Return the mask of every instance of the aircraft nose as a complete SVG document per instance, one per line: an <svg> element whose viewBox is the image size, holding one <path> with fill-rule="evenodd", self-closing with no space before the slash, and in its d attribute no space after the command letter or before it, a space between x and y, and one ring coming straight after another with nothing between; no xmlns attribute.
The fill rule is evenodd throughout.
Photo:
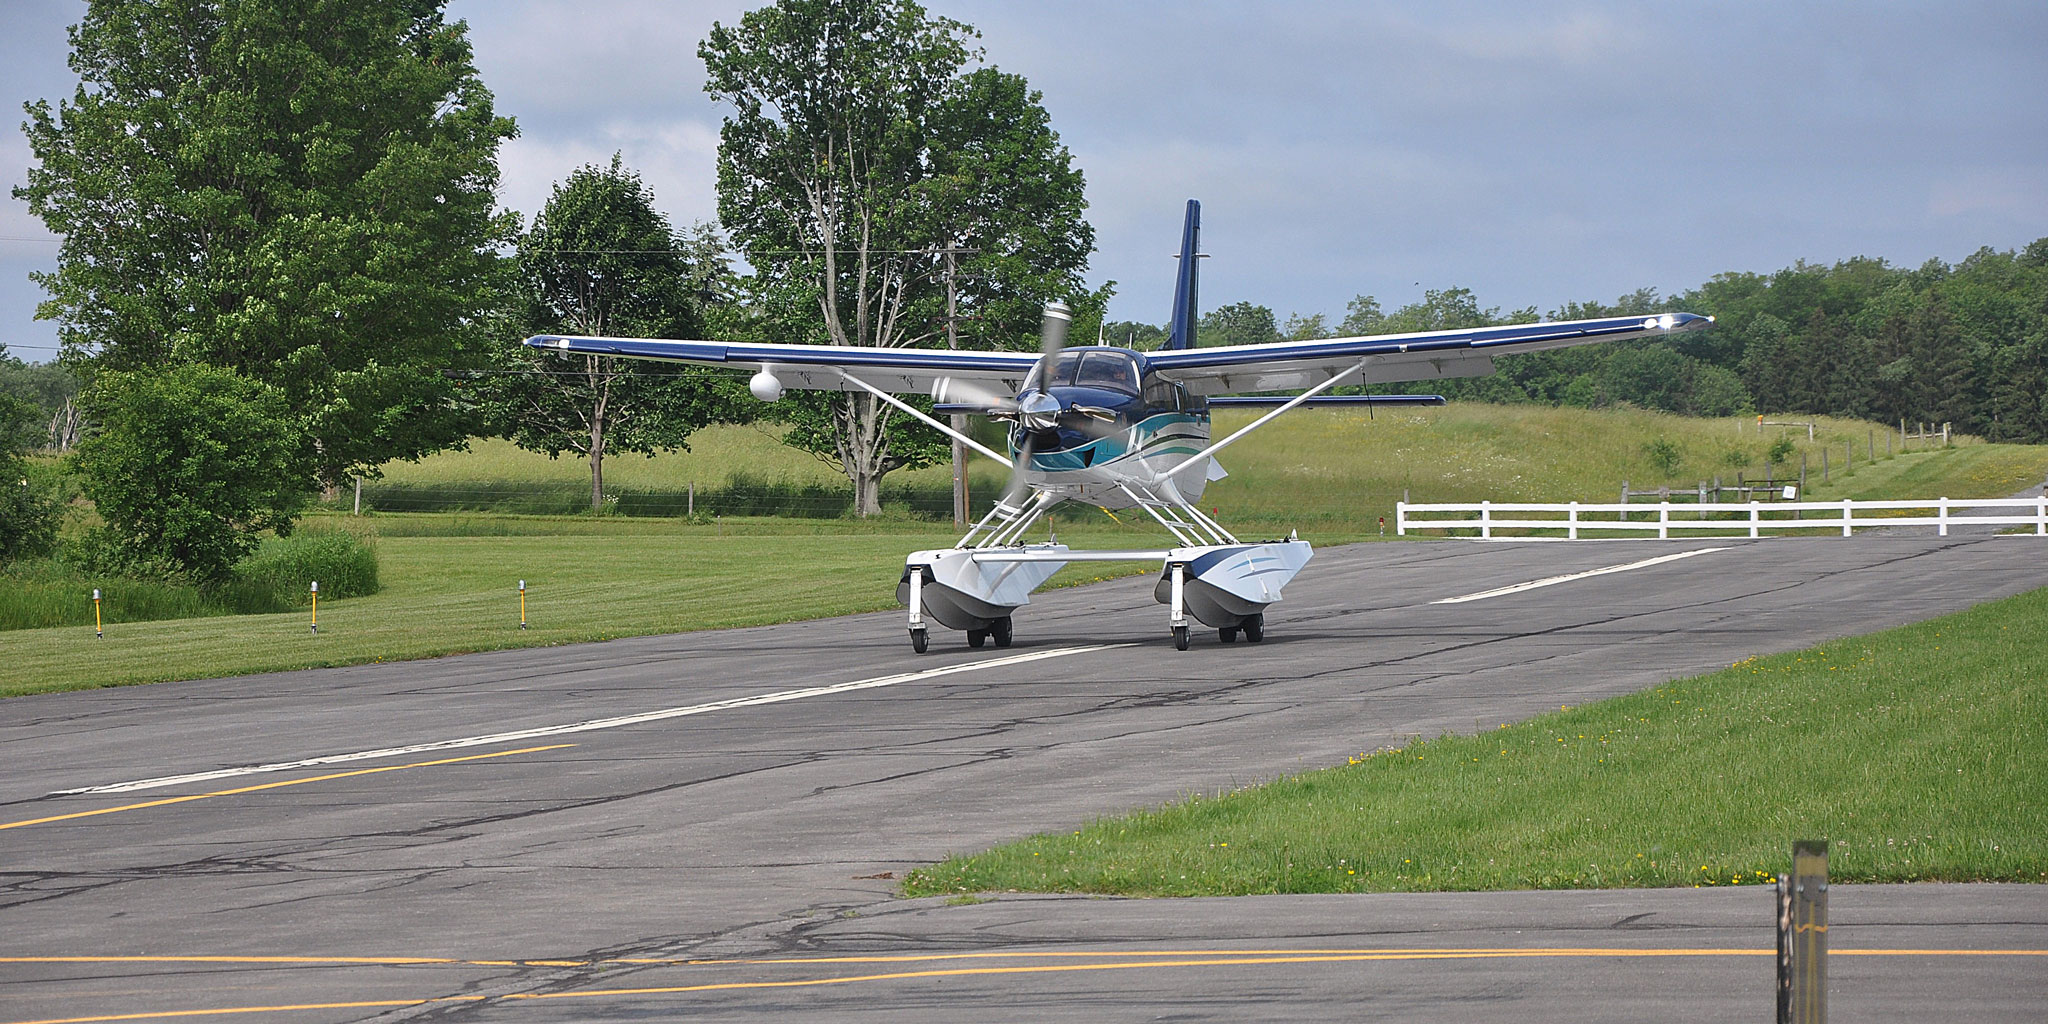
<svg viewBox="0 0 2048 1024"><path fill-rule="evenodd" d="M1043 431L1055 429L1062 406L1058 399L1043 392L1035 392L1025 396L1019 403L1018 410L1020 420L1025 427L1032 430Z"/></svg>

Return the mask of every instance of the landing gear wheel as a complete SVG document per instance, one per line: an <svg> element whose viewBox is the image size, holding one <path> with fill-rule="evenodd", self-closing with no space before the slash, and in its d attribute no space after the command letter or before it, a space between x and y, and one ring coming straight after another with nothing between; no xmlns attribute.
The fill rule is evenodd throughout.
<svg viewBox="0 0 2048 1024"><path fill-rule="evenodd" d="M967 641L970 648L982 649L988 638L989 634L987 630L968 629L967 634Z"/></svg>
<svg viewBox="0 0 2048 1024"><path fill-rule="evenodd" d="M913 650L916 654L925 654L928 648L928 631L924 629L911 629L910 633Z"/></svg>
<svg viewBox="0 0 2048 1024"><path fill-rule="evenodd" d="M1218 634L1220 642L1226 644L1231 644L1237 641L1239 633L1239 628L1235 627L1219 627Z"/></svg>
<svg viewBox="0 0 2048 1024"><path fill-rule="evenodd" d="M1172 632L1175 648L1180 651L1188 651L1190 644L1190 628L1184 625L1172 627Z"/></svg>
<svg viewBox="0 0 2048 1024"><path fill-rule="evenodd" d="M1261 643L1264 637L1263 630L1263 613L1247 618L1241 627L1247 641L1253 643Z"/></svg>
<svg viewBox="0 0 2048 1024"><path fill-rule="evenodd" d="M1006 616L992 621L990 633L997 648L1007 648L1011 646L1013 637L1013 628L1011 618Z"/></svg>

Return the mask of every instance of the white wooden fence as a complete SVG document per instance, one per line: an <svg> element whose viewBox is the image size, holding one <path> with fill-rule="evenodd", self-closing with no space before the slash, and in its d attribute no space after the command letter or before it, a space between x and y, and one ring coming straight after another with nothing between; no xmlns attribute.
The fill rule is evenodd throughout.
<svg viewBox="0 0 2048 1024"><path fill-rule="evenodd" d="M1478 503L1396 503L1397 534L1405 536L1412 530L1479 529L1481 538L1492 538L1496 530L1563 530L1570 539L1578 539L1581 531L1653 531L1661 539L1680 533L1746 534L1750 537L1793 531L1836 530L1848 537L1856 527L1936 526L1938 535L1947 536L1951 525L2000 526L2031 525L2035 535L2048 536L2048 495L2036 498L2004 499L1957 499L1742 503L1515 503L1483 501ZM1966 515L1955 514L1961 510L1978 510Z"/></svg>

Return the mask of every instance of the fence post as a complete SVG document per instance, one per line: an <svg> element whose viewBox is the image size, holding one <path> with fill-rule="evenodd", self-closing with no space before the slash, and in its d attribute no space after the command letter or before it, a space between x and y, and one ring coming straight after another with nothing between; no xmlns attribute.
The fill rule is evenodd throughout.
<svg viewBox="0 0 2048 1024"><path fill-rule="evenodd" d="M1842 536L1847 537L1852 536L1852 500L1844 499L1842 503Z"/></svg>
<svg viewBox="0 0 2048 1024"><path fill-rule="evenodd" d="M1759 537L1760 511L1760 505L1752 496L1749 502L1750 520L1749 536L1754 539Z"/></svg>
<svg viewBox="0 0 2048 1024"><path fill-rule="evenodd" d="M1407 503L1404 491L1404 499L1397 503L1396 509L1397 529L1397 536L1406 536Z"/></svg>
<svg viewBox="0 0 2048 1024"><path fill-rule="evenodd" d="M2044 494L2037 499L2037 535L2048 536L2048 488L2044 488Z"/></svg>
<svg viewBox="0 0 2048 1024"><path fill-rule="evenodd" d="M1948 536L1949 499L1944 496L1938 499L1938 535L1944 537Z"/></svg>
<svg viewBox="0 0 2048 1024"><path fill-rule="evenodd" d="M1942 426L1943 445L1945 449L1950 443L1950 430L1951 424L1945 421Z"/></svg>
<svg viewBox="0 0 2048 1024"><path fill-rule="evenodd" d="M1670 507L1668 498L1659 504L1659 524L1658 533L1659 539L1668 539L1668 530Z"/></svg>
<svg viewBox="0 0 2048 1024"><path fill-rule="evenodd" d="M1568 539L1578 540L1578 520L1579 512L1578 507L1579 503L1575 500L1570 503L1568 514ZM2048 497L2043 498L2043 509L2048 511Z"/></svg>
<svg viewBox="0 0 2048 1024"><path fill-rule="evenodd" d="M688 483L686 514L694 516L694 480Z"/></svg>
<svg viewBox="0 0 2048 1024"><path fill-rule="evenodd" d="M1491 539L1491 517L1490 500L1484 500L1481 504L1481 519L1482 539Z"/></svg>
<svg viewBox="0 0 2048 1024"><path fill-rule="evenodd" d="M1824 448L1822 452L1823 460L1823 482L1826 483L1830 480L1830 469L1829 450Z"/></svg>

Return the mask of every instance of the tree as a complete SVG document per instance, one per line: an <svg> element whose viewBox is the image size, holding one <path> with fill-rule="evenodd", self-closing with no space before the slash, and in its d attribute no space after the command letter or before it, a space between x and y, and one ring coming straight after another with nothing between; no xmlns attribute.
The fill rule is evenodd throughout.
<svg viewBox="0 0 2048 1024"><path fill-rule="evenodd" d="M559 183L519 245L515 319L523 332L640 337L691 338L703 334L697 295L712 288L717 272L694 269L684 247L696 247L704 259L723 265L700 230L695 240L680 236L654 207L652 191L615 154L609 167L584 166ZM603 356L547 357L526 346L506 346L499 370L483 377L476 391L494 428L526 449L556 456L572 450L589 460L592 510L603 509L603 459L610 452L651 453L687 447L687 435L707 423L741 414L737 384L712 371Z"/></svg>
<svg viewBox="0 0 2048 1024"><path fill-rule="evenodd" d="M294 434L284 427L291 415L282 390L223 368L187 363L164 370L102 371L84 394L84 409L98 431L81 443L72 460L106 525L106 546L125 566L184 574L203 582L220 581L255 545L260 531L286 533L310 492L303 453Z"/></svg>
<svg viewBox="0 0 2048 1024"><path fill-rule="evenodd" d="M54 543L58 510L55 502L39 492L31 480L24 453L42 447L46 436L42 429L43 412L31 399L14 393L14 388L0 388L0 566L19 557L44 554ZM0 344L0 369L19 368L25 365L6 355L5 346ZM14 383L13 378L1 382Z"/></svg>
<svg viewBox="0 0 2048 1024"><path fill-rule="evenodd" d="M1242 301L1214 309L1200 318L1198 335L1202 344L1209 346L1260 344L1281 340L1271 308Z"/></svg>
<svg viewBox="0 0 2048 1024"><path fill-rule="evenodd" d="M985 68L965 74L972 28L930 15L910 0L785 0L745 15L737 26L716 25L698 50L708 69L706 93L734 108L720 129L719 214L755 271L758 328L780 338L879 347L937 344L949 325L976 316L978 342L1014 348L1033 333L1042 301L1061 297L1092 313L1077 318L1076 332L1091 331L1107 292L1081 296L1078 275L1093 242L1083 219L1082 179L1024 79ZM835 462L853 483L858 514L879 512L879 482L888 471L934 462L945 450L925 434L898 435L899 414L873 396L858 391L815 401L790 401L791 441Z"/></svg>
<svg viewBox="0 0 2048 1024"><path fill-rule="evenodd" d="M492 302L493 247L510 236L511 217L493 215L497 145L515 133L511 120L497 116L472 63L465 23L445 21L439 0L376 4L334 0L94 0L69 35L80 86L69 101L29 103L25 130L38 164L14 194L64 239L56 272L35 275L50 295L37 315L58 320L66 352L116 371L196 361L228 367L282 389L312 442L312 471L328 482L457 443L469 432L439 371L475 358L477 317Z"/></svg>
<svg viewBox="0 0 2048 1024"><path fill-rule="evenodd" d="M1387 332L1386 318L1376 297L1359 294L1347 303L1346 315L1339 325L1338 330L1340 336L1350 337L1369 336Z"/></svg>
<svg viewBox="0 0 2048 1024"><path fill-rule="evenodd" d="M1306 314L1291 314L1286 319L1283 331L1283 335L1286 340L1312 340L1332 337L1331 331L1322 313Z"/></svg>

